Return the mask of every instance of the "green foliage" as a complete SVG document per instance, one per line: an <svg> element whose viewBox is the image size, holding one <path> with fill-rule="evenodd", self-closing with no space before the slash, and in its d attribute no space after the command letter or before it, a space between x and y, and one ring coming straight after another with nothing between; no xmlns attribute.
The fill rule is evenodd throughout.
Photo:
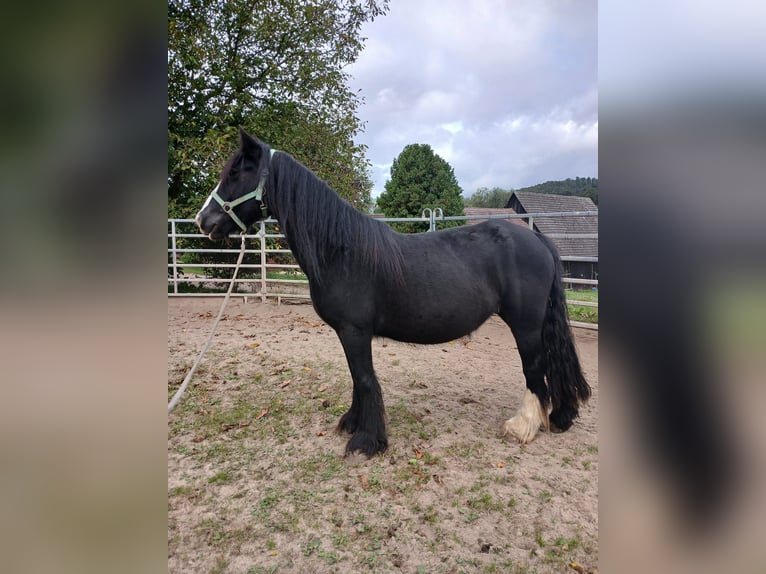
<svg viewBox="0 0 766 574"><path fill-rule="evenodd" d="M584 177L577 177L563 180L549 181L516 190L511 189L505 190L496 186L491 189L484 187L480 188L471 196L465 200L465 207L504 208L514 191L555 194L560 195L569 195L589 197L598 206L598 178Z"/></svg>
<svg viewBox="0 0 766 574"><path fill-rule="evenodd" d="M225 160L237 148L237 126L241 126L273 146L291 153L358 208L369 207L371 186L364 146L354 144L354 139L364 127L355 114L362 99L349 88L346 67L356 59L364 44L360 32L363 23L388 12L388 0L348 0L340 4L333 0L253 2L244 0L170 0L168 7L168 201L170 217L188 217L194 214L215 183Z"/></svg>
<svg viewBox="0 0 766 574"><path fill-rule="evenodd" d="M466 207L501 208L505 207L512 193L512 190L504 190L498 187L491 188L481 187L471 196L464 201Z"/></svg>
<svg viewBox="0 0 766 574"><path fill-rule="evenodd" d="M377 200L377 205L387 217L419 217L424 209L440 207L446 217L464 215L462 191L458 184L452 167L426 144L410 144L404 148L391 167L391 177L385 186L385 190ZM419 227L415 224L395 224L394 227L402 231L424 231L426 227ZM447 227L462 224L459 222L447 222L442 226Z"/></svg>

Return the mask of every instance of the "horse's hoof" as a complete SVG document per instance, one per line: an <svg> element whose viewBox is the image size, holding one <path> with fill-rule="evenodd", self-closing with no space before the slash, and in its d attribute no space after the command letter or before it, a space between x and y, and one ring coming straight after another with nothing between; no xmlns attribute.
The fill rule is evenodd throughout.
<svg viewBox="0 0 766 574"><path fill-rule="evenodd" d="M567 411L563 409L552 411L550 415L551 430L554 432L561 433L567 431L572 425L577 416L577 412Z"/></svg>
<svg viewBox="0 0 766 574"><path fill-rule="evenodd" d="M505 422L501 432L501 436L511 435L522 444L530 443L535 437L541 426L546 427L547 419L538 399L536 395L527 389L523 398L522 403L517 412L513 417Z"/></svg>
<svg viewBox="0 0 766 574"><path fill-rule="evenodd" d="M362 431L357 431L348 442L346 448L346 456L359 453L370 458L385 451L388 445L386 437L377 437L369 433Z"/></svg>
<svg viewBox="0 0 766 574"><path fill-rule="evenodd" d="M532 441L535 437L540 427L539 421L537 424L521 416L517 415L504 423L501 433L502 438L509 435L522 444L526 444Z"/></svg>
<svg viewBox="0 0 766 574"><path fill-rule="evenodd" d="M344 455L344 459L347 465L352 466L363 464L371 458L364 454L359 451L354 452L348 452Z"/></svg>

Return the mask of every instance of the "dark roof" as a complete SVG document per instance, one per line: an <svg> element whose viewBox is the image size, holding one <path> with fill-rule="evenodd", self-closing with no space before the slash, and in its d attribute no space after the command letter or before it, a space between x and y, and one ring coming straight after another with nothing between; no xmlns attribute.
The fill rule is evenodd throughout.
<svg viewBox="0 0 766 574"><path fill-rule="evenodd" d="M520 213L542 213L565 212L598 211L598 208L589 197L544 194L531 192L514 192L511 196L506 207L515 209ZM598 216L539 217L533 217L534 228L545 234L555 234L570 233L574 234L593 233L598 233ZM574 238L570 239L552 238L562 256L575 256L598 257L598 239Z"/></svg>

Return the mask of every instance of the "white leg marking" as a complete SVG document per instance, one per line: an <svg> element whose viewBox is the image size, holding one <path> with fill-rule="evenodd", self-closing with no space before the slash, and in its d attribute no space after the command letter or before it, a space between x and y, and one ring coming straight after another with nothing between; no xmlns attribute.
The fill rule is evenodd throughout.
<svg viewBox="0 0 766 574"><path fill-rule="evenodd" d="M547 417L543 410L539 400L536 395L527 388L522 403L514 417L505 422L502 429L502 436L511 435L523 444L531 442L536 435L541 425L547 423Z"/></svg>

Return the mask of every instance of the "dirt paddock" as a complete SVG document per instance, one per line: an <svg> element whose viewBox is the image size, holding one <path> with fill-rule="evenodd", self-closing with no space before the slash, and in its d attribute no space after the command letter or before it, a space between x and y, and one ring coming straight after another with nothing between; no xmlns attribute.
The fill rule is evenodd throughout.
<svg viewBox="0 0 766 574"><path fill-rule="evenodd" d="M335 423L350 404L352 387L342 348L333 330L318 318L311 305L231 301L212 344L180 406L168 417L168 570L176 573L346 572L595 572L598 559L598 361L598 334L575 328L577 349L593 396L570 431L562 434L541 433L525 447L498 435L502 423L516 412L525 388L520 360L509 328L494 315L471 337L441 345L417 346L381 339L373 342L375 368L383 389L389 434L389 451L368 461L343 459L346 437L334 433ZM207 338L222 301L218 298L168 298L168 397L177 389Z"/></svg>

